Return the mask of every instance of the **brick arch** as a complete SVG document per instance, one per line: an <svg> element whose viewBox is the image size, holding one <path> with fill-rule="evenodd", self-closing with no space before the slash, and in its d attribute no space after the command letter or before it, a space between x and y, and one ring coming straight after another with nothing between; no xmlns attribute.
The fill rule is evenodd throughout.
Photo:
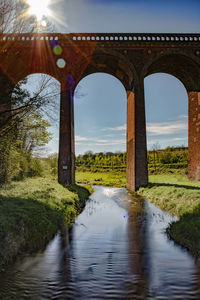
<svg viewBox="0 0 200 300"><path fill-rule="evenodd" d="M60 78L58 78L55 76L56 75L52 73L47 71L39 72L41 71L28 72L28 71L25 73L21 74L21 76L19 77L17 82L14 83L16 84L20 81L25 79L30 76L35 75L45 75L50 77L57 81L61 84Z"/></svg>
<svg viewBox="0 0 200 300"><path fill-rule="evenodd" d="M198 60L196 60L195 56L189 55L180 51L178 52L168 51L163 52L165 53L160 53L151 58L145 66L143 72L143 76L145 77L152 74L159 73L166 73L172 75L181 81L185 87L187 91L191 91L200 90L200 64Z"/></svg>
<svg viewBox="0 0 200 300"><path fill-rule="evenodd" d="M36 34L28 33L26 34L5 34L0 39L1 50L0 55L0 67L9 80L14 83L31 73L46 73L61 82L60 121L59 171L59 182L63 184L74 183L74 148L73 115L73 90L79 80L90 73L97 72L105 72L115 76L121 81L127 90L127 139L128 166L127 179L127 187L133 191L148 182L147 170L146 135L144 91L144 77L153 73L162 72L173 75L182 81L188 91L190 108L189 113L191 124L189 132L189 147L193 152L191 167L189 173L191 178L200 177L200 77L200 34L186 34L168 33L164 34L154 33L94 33L50 34L46 33ZM10 103L4 103L0 98L0 111L4 112L4 106ZM61 46L62 53L56 53L55 48L57 44ZM63 67L58 65L58 59L63 59L66 63Z"/></svg>
<svg viewBox="0 0 200 300"><path fill-rule="evenodd" d="M188 151L189 157L188 174L190 179L199 179L200 177L200 114L200 63L198 59L193 54L189 55L185 52L179 51L175 52L171 51L167 51L158 55L149 61L148 65L145 66L144 71L144 76L146 76L160 72L169 74L174 76L182 82L188 94Z"/></svg>
<svg viewBox="0 0 200 300"><path fill-rule="evenodd" d="M96 73L106 73L111 75L117 78L122 83L126 90L132 90L138 81L138 75L135 68L128 58L121 54L121 53L109 50L110 51L96 51L90 55L85 57L81 57L79 61L73 66L73 73L76 80L76 85L85 77L91 74Z"/></svg>

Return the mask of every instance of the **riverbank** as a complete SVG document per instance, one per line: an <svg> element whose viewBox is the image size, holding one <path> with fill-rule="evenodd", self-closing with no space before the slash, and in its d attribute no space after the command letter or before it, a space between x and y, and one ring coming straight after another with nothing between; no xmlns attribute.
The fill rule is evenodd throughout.
<svg viewBox="0 0 200 300"><path fill-rule="evenodd" d="M29 252L35 251L44 247L47 243L55 234L59 230L61 230L72 223L77 215L83 208L87 199L92 191L91 187L82 187L77 185L73 185L68 188L65 188L59 184L52 178L43 178L31 178L18 182L13 182L0 188L0 267L11 261L17 256L24 251Z"/></svg>
<svg viewBox="0 0 200 300"><path fill-rule="evenodd" d="M200 257L200 181L189 181L186 175L166 174L161 174L159 175L149 175L149 185L144 188L140 188L137 193L148 200L171 214L180 217L179 221L172 223L167 230L168 236L176 242L187 249L196 256ZM120 187L125 187L126 183L125 174L120 172L116 173L113 172L105 173L76 172L76 176L78 183L82 183Z"/></svg>
<svg viewBox="0 0 200 300"><path fill-rule="evenodd" d="M168 211L170 214L178 216L180 218L178 222L173 222L167 229L168 236L182 246L188 249L194 256L200 257L200 181L189 181L187 176L181 175L170 175L154 175L150 176L149 181L148 187L142 188L139 189L138 193L164 210Z"/></svg>

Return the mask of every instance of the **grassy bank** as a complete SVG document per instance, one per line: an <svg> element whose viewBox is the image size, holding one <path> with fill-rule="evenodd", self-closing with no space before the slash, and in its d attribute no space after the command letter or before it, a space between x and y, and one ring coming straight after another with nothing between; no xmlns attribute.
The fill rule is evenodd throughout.
<svg viewBox="0 0 200 300"><path fill-rule="evenodd" d="M74 221L76 216L84 206L86 200L89 196L91 189L75 185L70 186L68 189L60 185L53 178L34 178L18 182L14 182L8 185L5 185L0 188L0 266L4 265L16 257L20 253L24 251L34 251L45 246L48 241L54 236L58 229L63 229L67 225Z"/></svg>
<svg viewBox="0 0 200 300"><path fill-rule="evenodd" d="M83 172L80 171L76 172L76 182L79 184L99 185L109 186L120 187L125 187L126 185L126 177L125 172L112 172L114 171L106 172L99 172L95 173L91 172Z"/></svg>
<svg viewBox="0 0 200 300"><path fill-rule="evenodd" d="M195 256L200 256L200 181L189 181L186 175L166 174L162 174L158 175L149 175L149 183L148 187L142 188L139 189L138 194L152 202L156 205L174 215L179 216L180 220L171 224L167 231L170 238L171 238L184 247L190 250ZM76 172L76 176L78 183L85 183L99 185L122 187L126 185L125 173L116 173L112 172L106 173Z"/></svg>
<svg viewBox="0 0 200 300"><path fill-rule="evenodd" d="M175 241L192 252L196 256L200 256L200 181L189 181L187 177L183 175L174 175L170 174L168 175L154 175L150 176L149 181L149 186L144 188L140 188L138 193L158 206L162 209L170 212L171 214L179 216L180 220L171 224L167 230L168 235Z"/></svg>

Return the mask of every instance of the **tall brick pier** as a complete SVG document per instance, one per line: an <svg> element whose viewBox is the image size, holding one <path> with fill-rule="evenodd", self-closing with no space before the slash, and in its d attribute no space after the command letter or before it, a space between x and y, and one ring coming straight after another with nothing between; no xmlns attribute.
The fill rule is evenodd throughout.
<svg viewBox="0 0 200 300"><path fill-rule="evenodd" d="M188 95L188 119L189 179L200 179L200 34L143 34L125 33L121 34L113 33L93 33L89 34L77 33L75 34L34 34L4 35L0 36L0 122L8 113L3 114L10 106L8 98L4 97L2 90L5 90L6 82L16 83L27 76L34 73L44 73L52 76L61 83L60 116L59 167L59 174L58 179L61 184L70 184L75 182L74 125L73 96L76 86L83 77L96 72L102 72L110 74L118 78L124 86L127 92L127 188L132 191L148 183L147 160L146 131L144 89L144 78L148 75L161 72L171 74L180 80L186 88Z"/></svg>

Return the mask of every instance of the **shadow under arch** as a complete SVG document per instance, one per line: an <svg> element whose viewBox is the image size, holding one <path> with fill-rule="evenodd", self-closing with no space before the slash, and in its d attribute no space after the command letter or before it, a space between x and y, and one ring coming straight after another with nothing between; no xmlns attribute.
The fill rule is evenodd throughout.
<svg viewBox="0 0 200 300"><path fill-rule="evenodd" d="M153 56L144 67L143 74L144 78L151 74L158 73L166 73L172 75L181 81L185 87L187 91L200 91L200 65L197 59L191 55L187 55L179 50L178 53L171 51L173 50L169 50L162 53L162 51L158 54Z"/></svg>
<svg viewBox="0 0 200 300"><path fill-rule="evenodd" d="M135 85L137 85L139 80L137 72L132 62L126 57L126 53L123 54L113 50L109 49L109 50L97 50L91 55L86 56L79 59L73 66L73 73L76 80L76 86L84 78L89 75L95 73L106 73L111 75L115 77L121 81L126 90L133 90Z"/></svg>
<svg viewBox="0 0 200 300"><path fill-rule="evenodd" d="M188 174L190 179L199 179L200 177L200 114L200 65L198 61L194 55L185 54L180 51L177 54L175 50L169 50L164 53L160 53L152 57L149 61L144 67L143 72L144 77L156 73L167 73L174 76L182 82L186 89L188 94L188 147L189 157Z"/></svg>

